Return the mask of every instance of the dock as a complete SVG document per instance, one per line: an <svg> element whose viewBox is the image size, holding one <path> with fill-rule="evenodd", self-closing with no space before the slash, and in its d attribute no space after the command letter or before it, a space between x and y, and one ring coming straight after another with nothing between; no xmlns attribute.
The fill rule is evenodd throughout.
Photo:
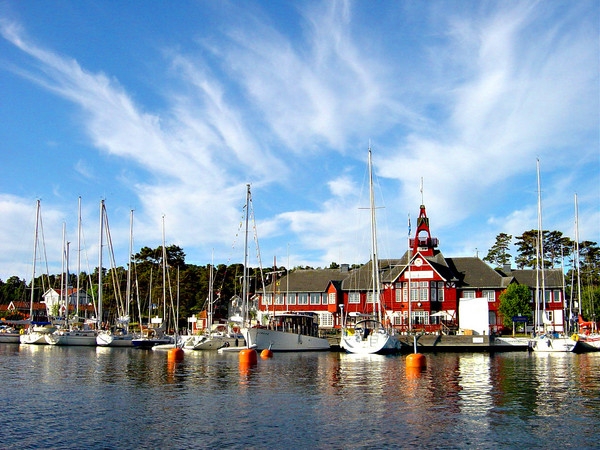
<svg viewBox="0 0 600 450"><path fill-rule="evenodd" d="M414 334L412 335L399 335L398 337L401 343L403 353L411 353L414 349L414 338L417 337L417 350L422 353L445 352L496 352L519 351L527 351L528 347L529 339L525 337L507 337L484 335L460 335ZM328 334L327 338L331 347L331 351L342 351L339 344L341 339L339 335Z"/></svg>

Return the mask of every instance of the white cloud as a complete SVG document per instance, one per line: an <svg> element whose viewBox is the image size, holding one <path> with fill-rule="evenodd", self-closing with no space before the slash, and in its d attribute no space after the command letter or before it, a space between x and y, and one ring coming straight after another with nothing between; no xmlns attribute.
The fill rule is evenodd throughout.
<svg viewBox="0 0 600 450"><path fill-rule="evenodd" d="M369 225L357 218L360 194L352 165L363 164L367 140L373 137L376 173L383 179L390 207L387 214L396 231L382 230L382 239L404 246L406 213L418 214L420 179L424 178L424 202L439 232L455 231L462 224L481 228L452 236L454 249L483 248L500 231L516 234L530 228L536 157L540 156L547 179L549 225L568 226L564 213L575 185L581 192L594 192L581 202L586 218L598 218L597 206L598 86L597 27L576 7L563 17L553 8L535 2L493 3L478 7L463 5L456 12L439 3L419 11L419 34L409 35L403 29L383 29L380 36L368 32L372 17L361 3L328 2L301 4L293 29L256 9L238 7L235 25L228 19L198 37L195 47L172 45L160 54L169 88L161 87L162 105L153 109L117 75L91 71L80 62L33 43L19 26L3 20L2 36L29 57L9 69L76 105L83 113L75 125L83 128L94 147L108 159L97 162L93 151L80 157L72 166L87 182L118 193L106 199L120 244L127 242L128 205L136 209L136 241L144 245L159 245L161 214L165 214L168 237L201 259L215 246L225 255L239 220L246 182L267 198L272 207L260 221L260 239L271 239L272 252L281 251L283 239L294 243L295 260L310 265L327 265L332 261L355 261L364 248L355 241ZM70 186L56 184L55 199L72 203ZM3 224L1 232L7 238L15 229Z"/></svg>

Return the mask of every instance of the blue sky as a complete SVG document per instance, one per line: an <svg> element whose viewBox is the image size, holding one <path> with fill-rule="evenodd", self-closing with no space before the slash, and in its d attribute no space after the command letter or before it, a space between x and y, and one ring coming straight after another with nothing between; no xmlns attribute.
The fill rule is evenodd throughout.
<svg viewBox="0 0 600 450"><path fill-rule="evenodd" d="M369 141L372 147L377 187L379 256L400 257L406 248L408 214L415 221L423 198L433 231L445 256L485 256L500 232L516 235L537 227L536 158L540 160L544 227L574 238L574 194L579 196L579 240L600 241L600 180L599 3L595 1L494 1L490 2L336 1L185 1L0 1L0 144L2 163L0 182L0 280L15 275L30 279L36 199L41 199L45 244L50 273L60 271L63 222L70 242L77 242L77 197L82 196L83 220L82 271L97 265L99 201L105 199L117 265L127 265L130 209L135 209L134 248L161 246L163 214L167 244L183 246L190 264L243 262L243 243L238 233L247 182L252 186L253 205L262 266L270 266L275 256L280 265L324 267L332 263L359 263L369 261L369 220L366 164ZM255 247L250 249L252 266L258 264Z"/></svg>

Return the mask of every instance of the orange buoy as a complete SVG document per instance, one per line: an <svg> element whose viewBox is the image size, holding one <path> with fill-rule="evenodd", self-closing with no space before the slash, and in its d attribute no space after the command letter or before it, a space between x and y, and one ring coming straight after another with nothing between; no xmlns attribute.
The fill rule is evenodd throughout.
<svg viewBox="0 0 600 450"><path fill-rule="evenodd" d="M414 340L414 353L407 355L406 360L406 368L426 368L426 359L424 355L417 353L417 339L415 335Z"/></svg>
<svg viewBox="0 0 600 450"><path fill-rule="evenodd" d="M183 360L184 356L184 352L181 348L175 347L177 348L170 349L168 352L168 359L174 361L179 361Z"/></svg>
<svg viewBox="0 0 600 450"><path fill-rule="evenodd" d="M268 349L263 349L261 353L261 358L264 359L270 358L273 357L273 353L272 350Z"/></svg>
<svg viewBox="0 0 600 450"><path fill-rule="evenodd" d="M407 355L406 360L406 367L409 368L425 368L426 366L426 357L422 354L416 353L411 354Z"/></svg>
<svg viewBox="0 0 600 450"><path fill-rule="evenodd" d="M240 363L249 364L256 364L257 362L257 353L255 349L251 348L243 348L239 353L239 359Z"/></svg>

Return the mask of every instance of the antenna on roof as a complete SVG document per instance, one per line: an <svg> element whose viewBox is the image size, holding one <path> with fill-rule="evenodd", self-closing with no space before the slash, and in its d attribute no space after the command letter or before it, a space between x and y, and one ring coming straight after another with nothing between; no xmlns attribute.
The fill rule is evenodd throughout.
<svg viewBox="0 0 600 450"><path fill-rule="evenodd" d="M423 177L421 177L420 181L420 185L421 201L421 205L425 204L424 203L423 190Z"/></svg>

